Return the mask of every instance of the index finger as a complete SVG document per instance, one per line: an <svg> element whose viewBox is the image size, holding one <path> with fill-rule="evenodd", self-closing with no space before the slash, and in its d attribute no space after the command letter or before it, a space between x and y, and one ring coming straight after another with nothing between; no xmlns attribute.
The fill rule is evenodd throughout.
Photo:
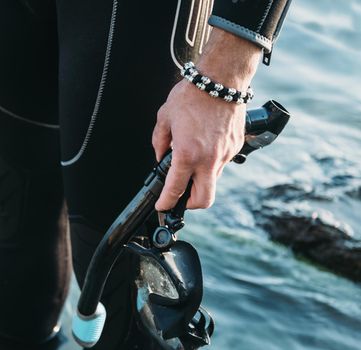
<svg viewBox="0 0 361 350"><path fill-rule="evenodd" d="M185 191L193 172L191 167L181 163L177 162L173 162L168 172L163 190L155 206L157 211L165 211L173 208L177 203L179 199Z"/></svg>

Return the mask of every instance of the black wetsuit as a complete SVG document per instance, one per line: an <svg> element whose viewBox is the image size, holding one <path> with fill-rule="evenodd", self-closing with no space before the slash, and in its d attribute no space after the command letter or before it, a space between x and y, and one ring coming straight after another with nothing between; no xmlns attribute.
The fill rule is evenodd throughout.
<svg viewBox="0 0 361 350"><path fill-rule="evenodd" d="M82 285L88 263L99 240L113 220L141 186L143 180L154 164L154 153L150 142L158 108L165 102L168 93L179 77L179 67L184 61L198 58L210 32L207 22L213 4L213 0L195 1L170 0L165 1L77 0L0 0L0 311L0 337L26 342L37 342L48 337L56 323L67 292L70 272L70 251L67 236L66 200L70 222L73 263L78 282ZM103 301L109 312L103 337L95 349L118 349L126 337L131 314L127 279L123 272L126 257L117 264L123 268L114 271L105 292ZM218 5L215 21L219 20L223 10ZM283 6L290 1L282 0Z"/></svg>

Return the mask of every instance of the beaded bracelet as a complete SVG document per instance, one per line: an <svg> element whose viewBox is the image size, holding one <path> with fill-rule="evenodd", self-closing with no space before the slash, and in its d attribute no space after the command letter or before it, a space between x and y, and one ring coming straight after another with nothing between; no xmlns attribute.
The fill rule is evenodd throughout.
<svg viewBox="0 0 361 350"><path fill-rule="evenodd" d="M249 87L246 92L241 92L233 88L228 88L219 83L213 82L210 78L199 73L196 68L193 62L187 62L184 66L181 71L181 75L190 82L194 84L198 88L203 91L208 92L210 96L217 98L217 97L221 98L227 102L234 102L238 104L246 104L255 96L251 87Z"/></svg>

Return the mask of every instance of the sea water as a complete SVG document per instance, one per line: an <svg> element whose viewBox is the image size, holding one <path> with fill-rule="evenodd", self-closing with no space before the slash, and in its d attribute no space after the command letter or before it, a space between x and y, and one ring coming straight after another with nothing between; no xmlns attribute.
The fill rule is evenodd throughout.
<svg viewBox="0 0 361 350"><path fill-rule="evenodd" d="M319 195L312 199L299 200L291 205L327 216L331 220L347 225L356 238L361 236L361 209L360 196L347 195L361 184L361 0L294 0L280 37L275 46L271 67L261 66L253 83L257 95L252 106L257 106L272 98L284 105L292 113L292 120L278 140L268 148L253 154L244 166L229 165L219 183L216 203L210 210L187 213L187 227L180 235L193 243L199 251L204 271L204 304L216 319L216 330L210 350L361 350L361 285L347 280L294 255L290 249L269 240L267 233L257 225L257 215L250 208L249 203L257 203L263 191L274 185L291 184L317 190ZM77 286L73 283L71 295L64 311L63 320L65 332L69 335L71 311L78 297ZM70 340L63 346L64 350L76 350L77 346ZM274 198L279 205L289 209L282 199ZM335 176L344 181L333 184Z"/></svg>

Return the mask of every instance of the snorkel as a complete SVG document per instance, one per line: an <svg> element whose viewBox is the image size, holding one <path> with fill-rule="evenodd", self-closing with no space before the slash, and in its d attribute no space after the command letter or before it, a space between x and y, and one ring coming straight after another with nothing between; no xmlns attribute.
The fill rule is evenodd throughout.
<svg viewBox="0 0 361 350"><path fill-rule="evenodd" d="M206 311L200 307L203 293L203 282L200 262L197 252L189 243L177 240L176 234L184 225L184 214L192 183L188 185L187 189L173 209L160 215L160 225L149 237L150 247L145 247L134 241L139 229L155 211L154 206L160 195L172 160L172 154L170 151L149 175L138 193L112 224L99 244L89 265L72 327L74 337L81 346L88 347L94 346L100 338L106 318L106 311L100 301L105 284L115 262L123 252L130 251L140 258L139 276L135 276L135 308L137 318L149 334L165 349L195 349L208 343L214 327L213 321ZM232 160L236 163L243 163L249 154L272 143L282 131L291 116L278 102L270 101L261 107L247 111L245 141L243 148Z"/></svg>

